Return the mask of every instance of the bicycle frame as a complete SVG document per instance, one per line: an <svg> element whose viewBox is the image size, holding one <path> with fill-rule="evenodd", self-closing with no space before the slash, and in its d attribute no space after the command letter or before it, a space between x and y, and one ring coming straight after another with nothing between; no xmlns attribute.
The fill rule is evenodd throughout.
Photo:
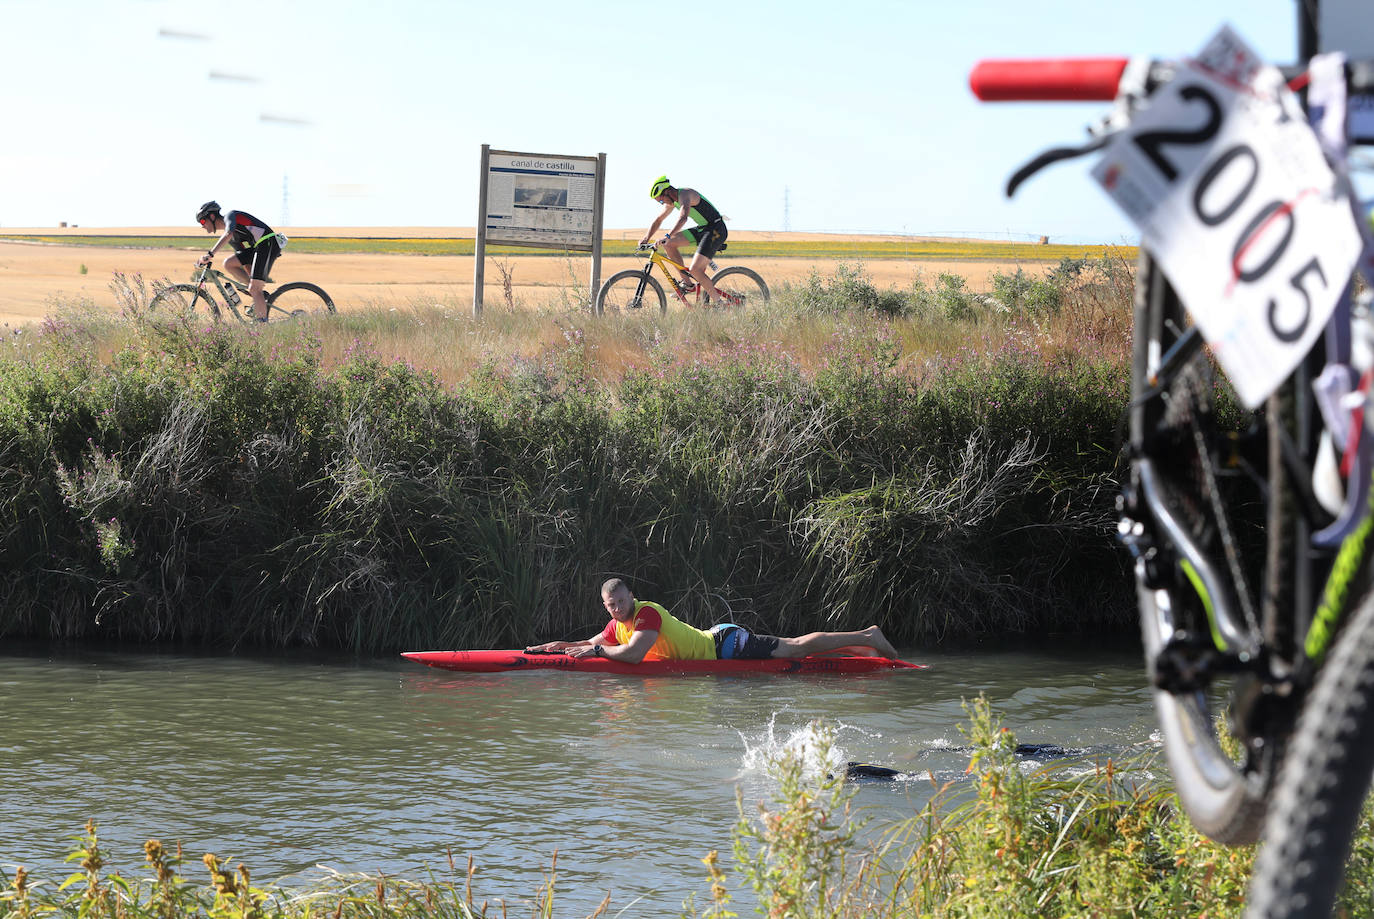
<svg viewBox="0 0 1374 919"><path fill-rule="evenodd" d="M194 282L197 288L203 288L207 280L212 281L219 292L222 299L232 308L236 308L243 301L239 294L248 294L248 287L241 284L231 277L207 264ZM210 301L218 314L220 305L210 297Z"/></svg>
<svg viewBox="0 0 1374 919"><path fill-rule="evenodd" d="M678 279L673 276L670 266L681 272L690 274L687 266L680 263L660 251L658 244L654 244L648 251L648 262L645 267L646 277L655 266L659 269L668 283L668 287L683 305L690 305L687 298L680 288ZM698 302L700 297L700 284L696 286Z"/></svg>
<svg viewBox="0 0 1374 919"><path fill-rule="evenodd" d="M681 289L678 279L674 277L671 268L690 275L688 267L661 252L657 242L647 247L647 263L644 269L645 277L651 274L653 267L657 266L668 283L668 287L684 306L693 305ZM729 305L739 305L728 292L721 291L722 297ZM699 305L702 291L701 285L693 279L695 285L696 301ZM641 286L640 292L641 296L643 291ZM710 263L714 268L714 262Z"/></svg>
<svg viewBox="0 0 1374 919"><path fill-rule="evenodd" d="M221 292L227 293L227 289L231 287L240 294L249 294L249 287L221 271L217 270L212 270L211 275L214 279Z"/></svg>

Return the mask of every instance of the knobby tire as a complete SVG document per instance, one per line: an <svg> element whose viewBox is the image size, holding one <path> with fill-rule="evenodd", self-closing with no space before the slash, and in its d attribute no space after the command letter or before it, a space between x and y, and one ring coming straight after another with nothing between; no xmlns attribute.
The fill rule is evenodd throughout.
<svg viewBox="0 0 1374 919"><path fill-rule="evenodd" d="M271 292L267 298L269 321L289 319L304 315L331 315L336 312L335 305L327 293L317 285L307 282L291 282L282 285ZM252 307L249 301L248 306L248 318L251 319Z"/></svg>
<svg viewBox="0 0 1374 919"><path fill-rule="evenodd" d="M598 314L624 314L657 307L659 314L667 314L667 298L660 282L652 276L646 276L644 269L629 269L614 274L601 285L596 302ZM639 287L642 280L645 288L640 294Z"/></svg>
<svg viewBox="0 0 1374 919"><path fill-rule="evenodd" d="M1319 673L1289 745L1289 751L1274 794L1254 868L1246 915L1247 919L1325 919L1331 912L1374 769L1374 594L1366 596L1340 635Z"/></svg>
<svg viewBox="0 0 1374 919"><path fill-rule="evenodd" d="M216 322L221 318L220 307L203 287L193 284L178 284L166 287L157 293L149 303L149 309L157 311L176 311L182 313L199 313Z"/></svg>
<svg viewBox="0 0 1374 919"><path fill-rule="evenodd" d="M744 298L744 305L767 303L770 298L769 289L759 274L751 269L741 266L730 266L713 275L712 283L718 288Z"/></svg>

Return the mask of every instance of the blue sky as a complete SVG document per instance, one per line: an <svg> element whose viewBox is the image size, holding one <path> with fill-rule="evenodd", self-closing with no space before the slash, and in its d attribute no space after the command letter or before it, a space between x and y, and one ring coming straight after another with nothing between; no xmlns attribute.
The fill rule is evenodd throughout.
<svg viewBox="0 0 1374 919"><path fill-rule="evenodd" d="M1000 191L1011 170L1047 146L1078 140L1105 105L979 105L966 87L968 70L981 57L1080 55L1186 56L1228 21L1265 57L1286 64L1296 57L1296 0L1201 2L1197 0L983 0L737 1L691 12L641 0L470 2L466 0L278 0L272 3L213 3L196 0L0 0L0 68L6 76L0 98L0 227L191 225L197 204L210 197L276 224L303 226L473 226L476 220L480 144L514 151L607 157L606 227L644 227L657 213L646 188L661 173L708 196L738 229L1030 237L1045 234L1057 241L1120 242L1136 235L1089 179L1087 159L1038 176L1009 203Z"/></svg>

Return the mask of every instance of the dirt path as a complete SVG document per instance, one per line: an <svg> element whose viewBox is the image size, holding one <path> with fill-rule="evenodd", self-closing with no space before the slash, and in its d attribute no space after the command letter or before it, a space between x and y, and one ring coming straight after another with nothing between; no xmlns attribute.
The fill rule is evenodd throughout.
<svg viewBox="0 0 1374 919"><path fill-rule="evenodd" d="M152 279L188 280L200 250L122 249L0 241L0 321L11 326L33 323L72 305L90 304L99 309L116 309L111 283L115 273ZM340 309L395 308L439 303L452 308L471 310L474 284L474 261L472 256L369 255L322 255L292 254L289 248L274 271L275 281L311 280L328 289ZM517 307L571 303L590 286L590 259L586 256L520 256L487 258L483 298L488 309L506 308L502 271L510 273L512 298ZM1015 269L1009 263L876 259L864 263L865 271L879 287L904 287L920 276L930 282L942 271L963 275L974 289L984 289L995 272ZM757 258L738 261L759 271L771 286L803 281L813 272L830 278L838 265L837 259ZM379 230L329 230L290 232L305 235L361 236L366 235L451 237L471 234L471 230L406 228ZM602 277L643 263L638 258L603 258ZM84 229L67 231L70 235L144 233L152 235L169 232L159 229L136 230ZM799 234L756 234L762 238L807 238ZM736 263L721 257L721 267ZM1029 264L1027 270L1040 270L1043 266Z"/></svg>

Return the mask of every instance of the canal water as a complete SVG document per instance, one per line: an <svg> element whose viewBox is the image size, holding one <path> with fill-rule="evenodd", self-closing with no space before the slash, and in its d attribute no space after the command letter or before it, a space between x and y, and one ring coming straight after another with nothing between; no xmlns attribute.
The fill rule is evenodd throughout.
<svg viewBox="0 0 1374 919"><path fill-rule="evenodd" d="M738 787L750 812L775 789L778 752L815 736L818 718L835 729L835 758L881 764L922 776L908 781L857 783L857 803L878 830L918 811L936 781L959 778L968 760L958 726L967 720L961 702L983 693L1019 741L1081 748L1105 759L1152 750L1157 741L1139 654L1133 647L1054 646L905 652L931 669L871 675L638 677L569 673L456 674L395 659L367 661L295 657L203 656L154 652L0 648L0 864L60 880L70 869L62 860L89 817L97 820L109 868L142 876L142 842L153 837L185 847L187 876L203 882L199 856L208 851L247 864L256 880L304 886L326 869L397 874L416 879L447 873L449 851L462 871L470 854L476 861L475 898L523 903L540 887L557 852L556 916L586 916L610 892L613 915L677 916L687 894L707 891L700 857L715 848L729 861Z"/></svg>

